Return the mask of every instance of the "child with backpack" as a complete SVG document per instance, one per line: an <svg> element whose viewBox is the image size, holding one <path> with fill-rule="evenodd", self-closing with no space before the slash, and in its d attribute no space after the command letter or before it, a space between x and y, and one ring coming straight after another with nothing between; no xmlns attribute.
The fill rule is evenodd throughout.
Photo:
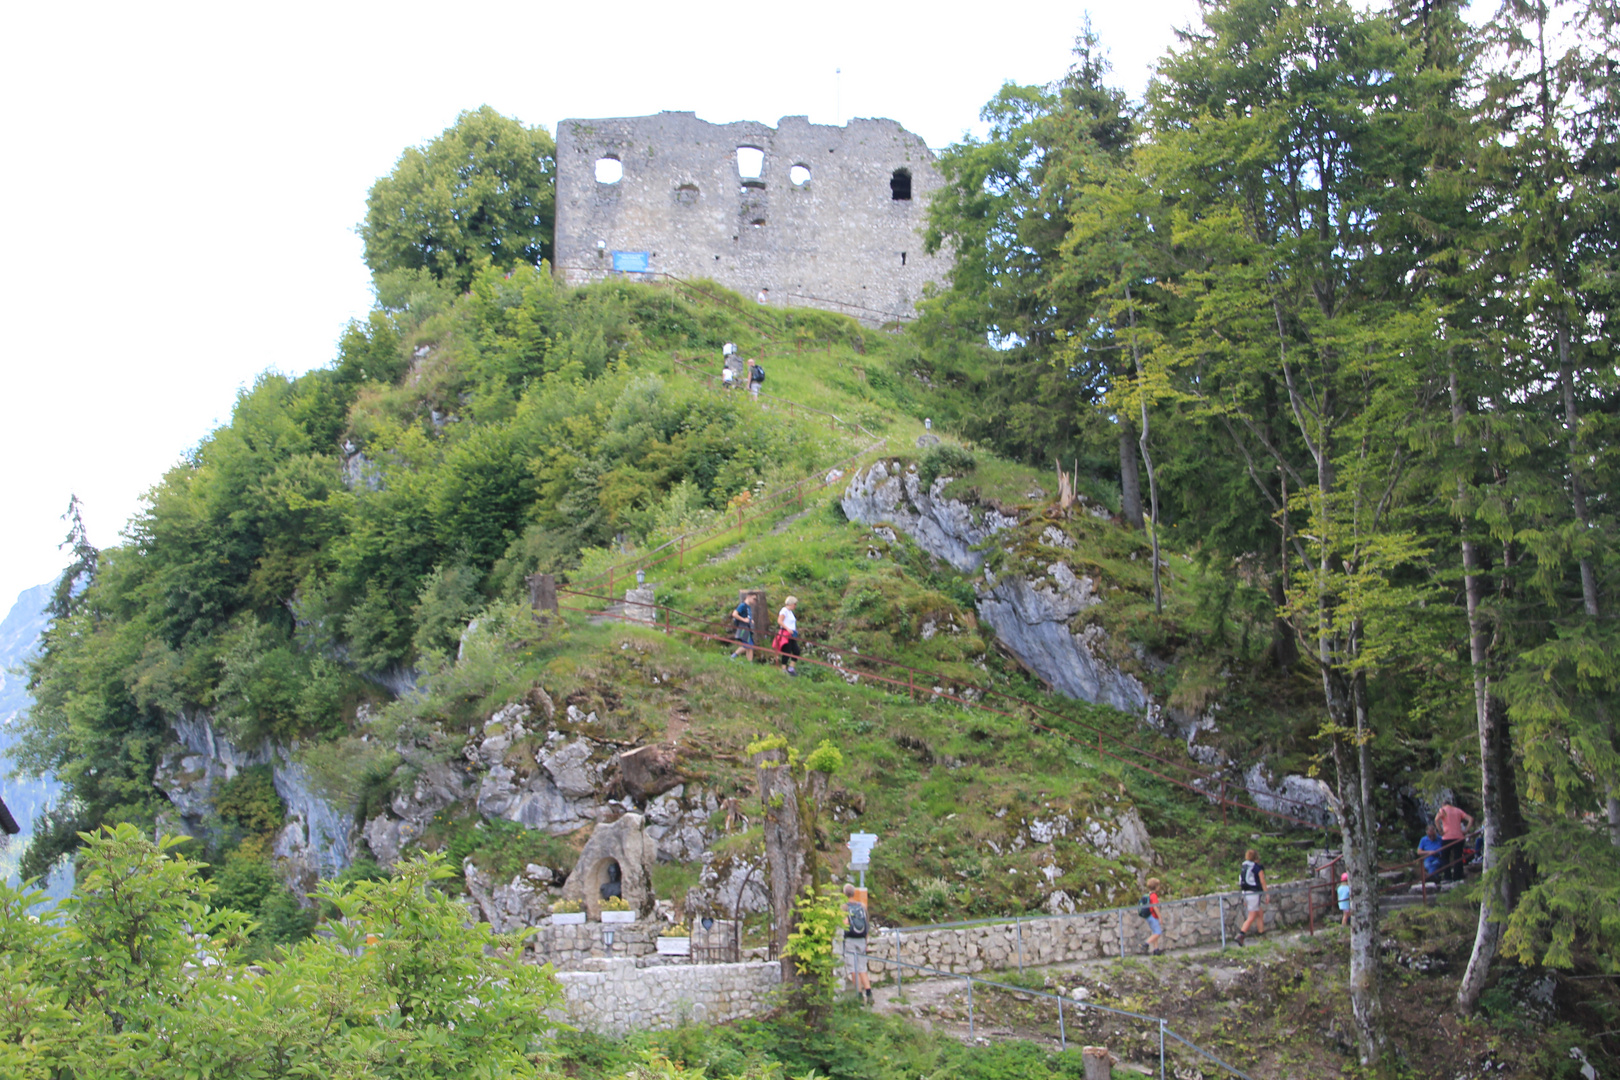
<svg viewBox="0 0 1620 1080"><path fill-rule="evenodd" d="M1138 911L1139 916L1147 920L1150 933L1144 945L1144 952L1153 956L1163 955L1162 943L1163 927L1159 905L1160 898L1157 891L1161 885L1160 879L1150 877L1145 884L1149 891L1142 899Z"/></svg>

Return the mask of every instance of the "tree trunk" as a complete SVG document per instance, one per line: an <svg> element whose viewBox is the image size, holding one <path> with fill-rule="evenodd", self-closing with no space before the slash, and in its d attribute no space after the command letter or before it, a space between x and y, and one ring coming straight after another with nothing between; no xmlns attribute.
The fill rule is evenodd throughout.
<svg viewBox="0 0 1620 1080"><path fill-rule="evenodd" d="M1140 385L1140 399L1141 429L1139 435L1139 447L1148 476L1150 499L1150 532L1153 564L1152 573L1156 615L1163 612L1159 536L1160 521L1155 468L1149 449L1149 419L1147 386L1136 335L1136 319L1130 287L1126 284L1124 290L1127 303L1134 365Z"/></svg>
<svg viewBox="0 0 1620 1080"><path fill-rule="evenodd" d="M801 810L800 796L784 751L768 750L754 755L764 812L763 833L776 946L785 986L795 987L802 981L786 948L787 940L795 925L795 903L814 882L814 867L810 853L811 843L810 824Z"/></svg>
<svg viewBox="0 0 1620 1080"><path fill-rule="evenodd" d="M1140 489L1140 480L1135 425L1121 416L1120 421L1120 445L1119 449L1122 499L1121 512L1126 523L1139 530L1144 527L1144 515Z"/></svg>
<svg viewBox="0 0 1620 1080"><path fill-rule="evenodd" d="M1487 887L1482 895L1474 948L1457 993L1457 1010L1466 1015L1476 1007L1501 940L1504 923L1513 910L1522 887L1521 874L1505 862L1499 846L1524 834L1513 777L1508 716L1505 703L1493 694L1486 699L1480 730L1482 765L1482 828L1485 846L1483 866Z"/></svg>
<svg viewBox="0 0 1620 1080"><path fill-rule="evenodd" d="M1323 678L1329 713L1342 730L1356 733L1348 739L1342 732L1333 739L1333 752L1338 782L1338 812L1345 863L1351 886L1349 991L1361 1065L1370 1067L1382 1057L1385 1047L1378 963L1378 938L1379 900L1376 851L1368 795L1370 791L1370 755L1365 726L1365 702L1359 676L1346 682L1337 670L1323 665Z"/></svg>
<svg viewBox="0 0 1620 1080"><path fill-rule="evenodd" d="M1299 651L1293 625L1280 614L1286 602L1286 595L1281 574L1272 578L1270 585L1270 597L1274 607L1271 653L1273 662L1280 671L1289 671L1298 663Z"/></svg>
<svg viewBox="0 0 1620 1080"><path fill-rule="evenodd" d="M1504 793L1512 788L1511 746L1508 742L1505 703L1491 693L1488 667L1489 655L1487 630L1482 612L1484 584L1476 543L1466 536L1469 524L1465 517L1461 544L1470 658L1481 766L1481 823L1485 846L1483 866L1488 882L1501 860L1499 845L1519 833L1504 820ZM1499 946L1504 922L1518 898L1509 876L1502 876L1494 889L1488 887L1481 899L1473 950L1458 991L1455 1007L1465 1016L1475 1008ZM1465 413L1454 366L1449 375L1454 447L1463 447L1462 423ZM1466 514L1467 480L1458 478L1458 501Z"/></svg>

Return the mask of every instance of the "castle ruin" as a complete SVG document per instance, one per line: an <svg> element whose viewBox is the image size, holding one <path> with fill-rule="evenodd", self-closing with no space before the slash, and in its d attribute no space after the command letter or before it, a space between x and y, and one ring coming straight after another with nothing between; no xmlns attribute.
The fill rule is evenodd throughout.
<svg viewBox="0 0 1620 1080"><path fill-rule="evenodd" d="M562 121L557 128L555 271L576 286L617 274L707 278L768 304L817 307L842 312L873 326L911 318L926 283L941 281L951 265L948 254L926 255L922 249L929 196L943 184L933 155L920 138L889 119L857 119L842 127L811 124L805 116L783 117L776 128L753 122L710 124L690 112L662 112L654 116Z"/></svg>

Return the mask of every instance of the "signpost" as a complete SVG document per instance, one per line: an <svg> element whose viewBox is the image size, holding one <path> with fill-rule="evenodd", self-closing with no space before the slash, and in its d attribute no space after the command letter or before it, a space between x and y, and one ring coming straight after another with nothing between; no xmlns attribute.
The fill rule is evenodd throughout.
<svg viewBox="0 0 1620 1080"><path fill-rule="evenodd" d="M877 834L863 833L852 833L847 844L852 856L850 867L859 873L860 889L865 889L864 875L870 864L871 851L878 839Z"/></svg>

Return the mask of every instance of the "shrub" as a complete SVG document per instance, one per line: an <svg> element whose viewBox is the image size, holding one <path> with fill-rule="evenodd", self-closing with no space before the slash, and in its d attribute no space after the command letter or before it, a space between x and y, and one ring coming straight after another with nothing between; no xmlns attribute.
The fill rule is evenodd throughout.
<svg viewBox="0 0 1620 1080"><path fill-rule="evenodd" d="M584 910L582 904L578 901L567 899L562 899L551 904L551 914L578 914Z"/></svg>
<svg viewBox="0 0 1620 1080"><path fill-rule="evenodd" d="M975 470L977 466L976 460L970 452L951 444L941 444L929 450L919 464L919 480L922 488L927 491L939 476L957 477Z"/></svg>
<svg viewBox="0 0 1620 1080"><path fill-rule="evenodd" d="M608 911L621 912L631 910L630 905L621 897L614 896L602 901L599 908L603 911Z"/></svg>
<svg viewBox="0 0 1620 1080"><path fill-rule="evenodd" d="M285 804L274 788L271 768L266 765L247 768L222 784L214 798L214 806L222 821L250 836L262 836L280 827L285 817Z"/></svg>

